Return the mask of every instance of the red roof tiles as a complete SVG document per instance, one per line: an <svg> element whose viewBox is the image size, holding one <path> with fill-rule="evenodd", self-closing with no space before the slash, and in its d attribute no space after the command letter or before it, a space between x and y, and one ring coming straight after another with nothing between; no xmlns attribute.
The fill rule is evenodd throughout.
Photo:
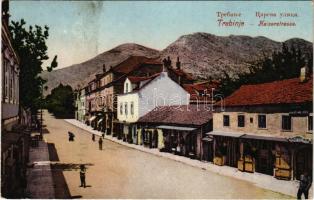
<svg viewBox="0 0 314 200"><path fill-rule="evenodd" d="M140 118L138 121L140 123L144 123L167 124L180 125L191 126L200 126L208 122L212 119L212 112L204 108L204 106L200 105L199 106L195 105L183 105L179 106L166 106L158 107L153 110Z"/></svg>
<svg viewBox="0 0 314 200"><path fill-rule="evenodd" d="M130 76L126 77L130 80L131 83L138 83L142 81L148 80L156 77L160 75L160 73L156 73L151 76L142 77L134 76Z"/></svg>
<svg viewBox="0 0 314 200"><path fill-rule="evenodd" d="M235 106L258 105L263 105L280 104L301 103L312 102L313 96L313 82L312 77L307 82L301 83L299 78L288 79L267 83L251 85L243 85L236 91L224 100L226 106Z"/></svg>

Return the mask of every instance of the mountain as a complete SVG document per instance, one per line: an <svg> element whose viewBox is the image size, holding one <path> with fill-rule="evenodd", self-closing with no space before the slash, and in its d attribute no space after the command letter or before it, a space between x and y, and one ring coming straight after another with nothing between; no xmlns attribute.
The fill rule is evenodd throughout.
<svg viewBox="0 0 314 200"><path fill-rule="evenodd" d="M68 84L75 88L79 85L84 85L94 78L94 75L101 72L105 63L107 70L110 66L114 66L125 59L130 55L134 55L150 57L159 57L163 58L169 56L175 62L178 55L180 57L181 65L184 70L192 74L196 77L205 78L207 77L218 78L222 77L224 70L228 72L231 77L247 71L249 63L261 58L265 55L270 56L273 51L281 51L282 43L261 36L257 37L244 36L240 35L218 36L207 33L195 33L193 34L183 35L163 50L159 51L136 44L123 44L101 54L85 62L50 72L43 72L42 77L48 80L47 84L49 89L45 92L48 93L60 83ZM294 38L283 42L289 47L294 45L300 48L304 54L308 53L312 54L312 43L298 38Z"/></svg>
<svg viewBox="0 0 314 200"><path fill-rule="evenodd" d="M220 78L223 74L223 70L226 70L231 77L239 73L247 72L249 63L263 57L263 55L270 56L273 51L281 51L282 46L282 42L277 42L262 36L254 37L238 35L232 35L224 37L205 33L193 33L195 34L184 35L174 42L161 52L161 57L170 56L170 58L175 59L179 55L183 69L199 77L207 77ZM284 42L289 48L293 45L299 46L305 52L312 52L312 43L306 41L301 39L294 38Z"/></svg>
<svg viewBox="0 0 314 200"><path fill-rule="evenodd" d="M60 83L65 84L71 85L72 88L76 88L79 86L77 85L84 86L90 81L95 78L95 74L103 72L104 63L107 70L111 67L109 66L114 66L126 59L130 56L133 55L150 57L154 57L159 56L159 51L136 44L127 43L118 46L110 50L100 54L95 57L88 60L82 63L73 65L60 69L55 70L51 72L44 71L41 75L47 82L48 90L43 93L46 95L50 93L53 88L57 87Z"/></svg>

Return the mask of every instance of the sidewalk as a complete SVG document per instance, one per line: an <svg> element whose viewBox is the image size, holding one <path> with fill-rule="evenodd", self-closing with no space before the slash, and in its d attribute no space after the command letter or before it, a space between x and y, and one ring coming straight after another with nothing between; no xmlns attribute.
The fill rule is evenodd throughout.
<svg viewBox="0 0 314 200"><path fill-rule="evenodd" d="M54 184L53 181L52 175L49 158L48 145L43 141L39 141L39 146L37 147L32 147L30 148L29 157L29 163L35 165L31 168L27 168L27 186L26 191L28 195L28 198L37 199L46 199L55 198Z"/></svg>
<svg viewBox="0 0 314 200"><path fill-rule="evenodd" d="M235 178L241 180L247 181L261 188L288 195L296 197L297 192L299 184L298 181L291 181L279 180L271 176L258 173L250 173L242 172L235 168L227 166L218 166L211 163L195 160L185 157L176 155L169 153L161 152L157 149L152 149L146 148L140 145L130 144L111 136L105 135L105 139L107 139L116 143L135 149L148 153L174 160L188 165L196 167L213 172L218 174ZM73 119L65 119L65 121L84 130L97 135L101 136L103 134L99 131L93 130L93 127L88 126L77 120ZM309 198L312 198L312 186L309 192Z"/></svg>

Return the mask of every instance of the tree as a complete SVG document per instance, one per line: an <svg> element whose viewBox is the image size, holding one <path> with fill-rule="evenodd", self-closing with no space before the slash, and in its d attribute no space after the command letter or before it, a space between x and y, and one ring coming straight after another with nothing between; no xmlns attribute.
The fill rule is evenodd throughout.
<svg viewBox="0 0 314 200"><path fill-rule="evenodd" d="M72 89L69 85L64 86L63 84L59 84L59 86L55 88L51 91L51 94L47 96L45 100L46 108L47 108L49 112L53 113L56 117L65 118L73 118L75 109L74 104L74 93Z"/></svg>
<svg viewBox="0 0 314 200"><path fill-rule="evenodd" d="M300 47L297 47L293 45L289 48L284 42L280 52L273 52L272 57L267 57L266 55L261 59L251 64L249 68L249 73L240 74L237 78L230 78L227 72L224 72L225 75L221 82L222 83L219 90L225 97L229 95L237 89L244 84L255 84L275 81L278 80L288 79L298 77L300 74L300 69L307 64L309 67L309 73L312 73L313 57L311 53L306 53L302 52Z"/></svg>
<svg viewBox="0 0 314 200"><path fill-rule="evenodd" d="M26 23L22 18L19 22L14 22L13 20L9 26L9 28L12 38L12 44L18 55L20 60L20 83L19 87L20 105L26 108L30 108L33 113L39 109L41 101L43 86L46 81L40 77L40 73L43 71L42 66L43 62L49 59L47 53L48 47L47 49L46 41L49 35L49 30L48 26L41 27L37 25L25 28ZM57 56L55 56L50 66L47 66L47 70L50 71L57 67Z"/></svg>

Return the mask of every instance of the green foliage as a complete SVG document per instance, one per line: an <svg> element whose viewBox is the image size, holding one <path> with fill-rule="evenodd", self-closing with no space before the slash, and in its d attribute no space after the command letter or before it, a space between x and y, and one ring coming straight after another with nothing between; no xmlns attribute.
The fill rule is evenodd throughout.
<svg viewBox="0 0 314 200"><path fill-rule="evenodd" d="M289 49L284 43L281 52L274 52L271 57L264 56L264 58L256 62L251 64L249 68L249 73L240 74L237 78L232 78L224 71L225 78L221 81L222 83L219 90L225 97L229 95L236 90L242 85L247 84L256 84L269 82L286 79L294 78L299 76L301 67L305 66L307 61L309 68L309 73L312 73L313 59L312 54L305 54L301 52L300 48L293 46Z"/></svg>
<svg viewBox="0 0 314 200"><path fill-rule="evenodd" d="M10 32L12 37L12 44L18 55L20 60L20 83L19 87L20 95L20 104L25 108L30 108L34 112L40 108L42 94L43 90L42 88L46 81L39 76L43 70L42 65L44 61L49 59L47 53L48 47L47 49L46 41L49 35L49 28L46 26L42 27L35 25L35 27L29 25L28 29L24 27L26 23L22 18L20 22L16 22L12 21L9 27ZM57 67L57 56L55 56L50 66L47 67L48 71L52 71L52 69Z"/></svg>
<svg viewBox="0 0 314 200"><path fill-rule="evenodd" d="M47 96L45 100L45 106L48 110L49 112L53 113L56 117L61 118L73 118L75 109L74 104L74 93L70 85L63 86L65 85L60 84L60 85L52 90L50 95Z"/></svg>

